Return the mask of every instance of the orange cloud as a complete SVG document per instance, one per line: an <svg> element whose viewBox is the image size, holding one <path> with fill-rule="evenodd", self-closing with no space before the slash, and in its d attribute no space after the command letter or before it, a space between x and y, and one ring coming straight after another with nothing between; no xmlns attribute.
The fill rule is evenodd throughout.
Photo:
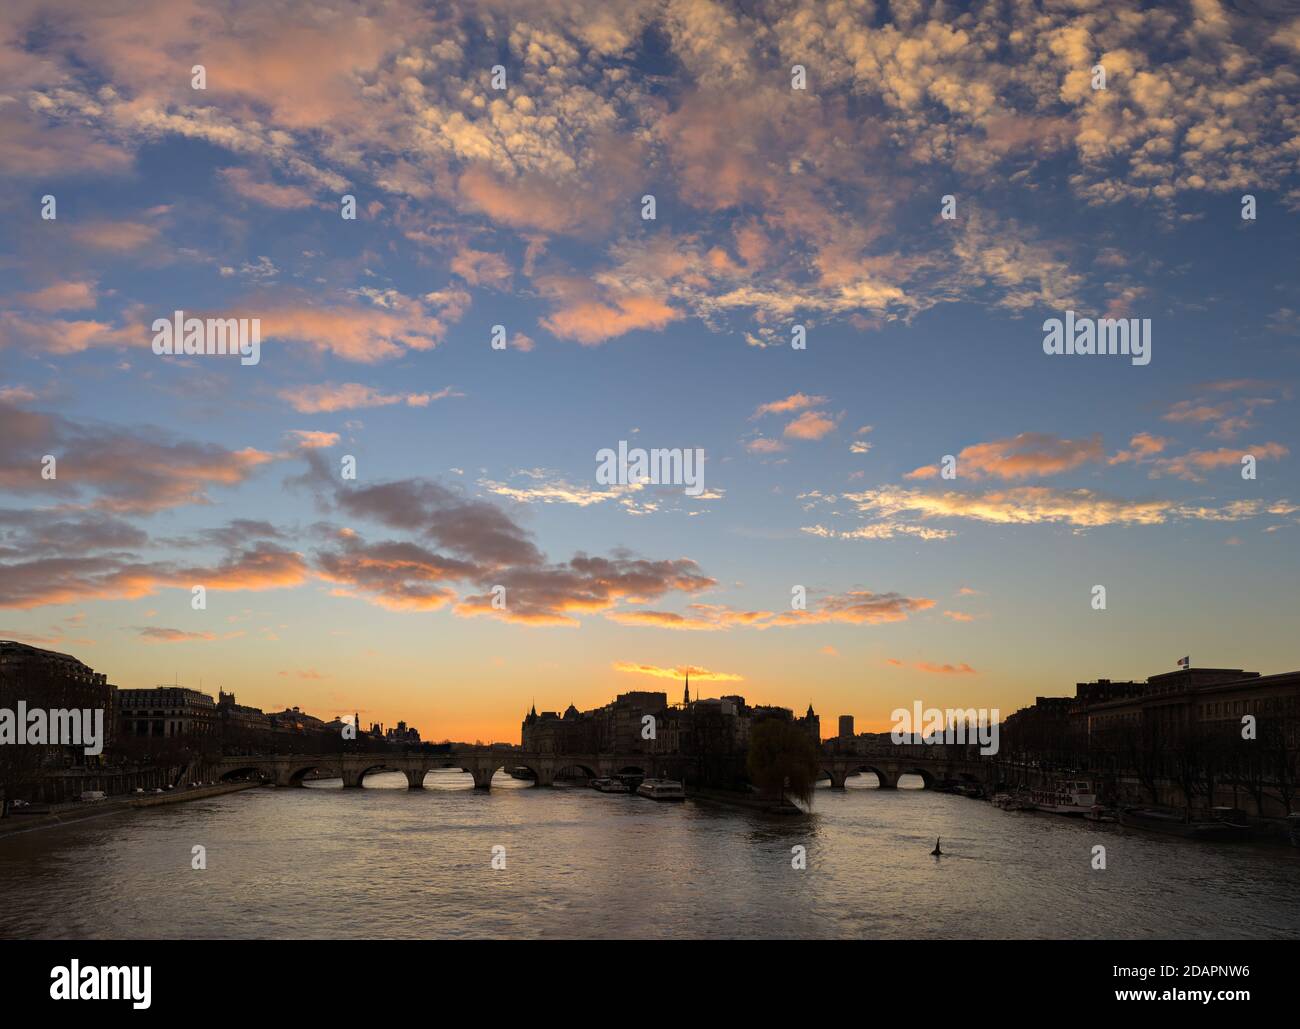
<svg viewBox="0 0 1300 1029"><path fill-rule="evenodd" d="M338 444L340 437L338 433L315 430L290 430L290 435L296 439L299 446L305 448L313 448L330 447Z"/></svg>
<svg viewBox="0 0 1300 1029"><path fill-rule="evenodd" d="M123 220L119 221L96 221L75 226L70 233L74 241L82 245L98 249L117 251L132 251L153 243L159 235L159 231L155 226L136 221Z"/></svg>
<svg viewBox="0 0 1300 1029"><path fill-rule="evenodd" d="M500 254L476 250L468 247L463 247L451 261L450 270L472 285L486 284L501 289L508 289L511 283L512 271L508 261Z"/></svg>
<svg viewBox="0 0 1300 1029"><path fill-rule="evenodd" d="M657 331L684 315L657 297L646 295L610 296L609 302L594 299L574 301L561 307L542 319L540 323L558 338L574 340L584 345L596 345L631 331L646 329Z"/></svg>
<svg viewBox="0 0 1300 1029"><path fill-rule="evenodd" d="M756 409L750 419L756 419L766 414L775 413L783 414L818 406L826 403L828 398L823 396L809 396L799 391L783 399L762 404Z"/></svg>
<svg viewBox="0 0 1300 1029"><path fill-rule="evenodd" d="M723 605L691 604L687 614L658 610L612 611L606 617L620 624L663 628L687 631L722 631L737 627L768 628L834 623L855 624L880 624L907 620L910 615L933 607L936 602L927 598L909 598L896 593L876 594L869 591L850 591L843 594L827 596L815 609L780 612L736 610Z"/></svg>
<svg viewBox="0 0 1300 1029"><path fill-rule="evenodd" d="M67 310L77 310L95 307L97 303L96 283L92 281L65 281L54 283L37 291L17 295L16 299L25 307L48 312Z"/></svg>
<svg viewBox="0 0 1300 1029"><path fill-rule="evenodd" d="M1271 442L1265 444L1213 450L1194 450L1180 456L1163 459L1154 462L1151 473L1152 478L1166 474L1193 481L1204 481L1204 473L1219 468L1229 466L1239 467L1244 456L1251 455L1257 460L1282 458L1289 454L1289 449L1282 444Z"/></svg>
<svg viewBox="0 0 1300 1029"><path fill-rule="evenodd" d="M218 638L213 632L193 632L170 628L148 626L138 628L138 634L141 640L146 643L169 643L203 641L212 641Z"/></svg>
<svg viewBox="0 0 1300 1029"><path fill-rule="evenodd" d="M289 388L280 391L279 396L291 404L297 412L312 414L402 404L417 407L425 407L432 401L461 395L449 387L433 393L386 394L371 387L356 383L345 383L340 385L326 384L312 385Z"/></svg>
<svg viewBox="0 0 1300 1029"><path fill-rule="evenodd" d="M1140 462L1161 452L1170 444L1168 439L1144 432L1135 434L1131 437L1128 450L1120 451L1108 459L1108 463L1112 465L1127 462Z"/></svg>
<svg viewBox="0 0 1300 1029"><path fill-rule="evenodd" d="M443 337L446 326L436 318L429 315L419 302L404 297L392 300L393 309L341 305L317 306L290 304L253 312L260 316L263 343L269 340L291 340L303 343L318 351L331 353L346 360L364 363L372 363L400 356L409 350L424 351L433 349Z"/></svg>
<svg viewBox="0 0 1300 1029"><path fill-rule="evenodd" d="M1028 524L1060 522L1083 528L1115 524L1162 524L1178 511L1178 505L1171 501L1158 499L1133 501L1107 497L1088 489L1058 490L1045 487L1019 487L982 493L945 492L933 493L887 486L879 489L844 495L846 499L857 504L862 512L886 519L907 513L924 519L949 517L963 518L995 524Z"/></svg>
<svg viewBox="0 0 1300 1029"><path fill-rule="evenodd" d="M1043 433L1021 433L1015 437L968 446L957 455L957 472L962 477L976 479L988 476L1006 479L1019 479L1057 474L1103 458L1103 448L1100 434L1081 440L1070 440ZM913 479L932 478L938 474L938 466L925 466L908 473L904 478Z"/></svg>
<svg viewBox="0 0 1300 1029"><path fill-rule="evenodd" d="M921 671L933 674L948 675L958 675L977 674L976 670L968 664L962 663L958 665L946 664L937 664L923 661L915 663L914 667Z"/></svg>
<svg viewBox="0 0 1300 1029"><path fill-rule="evenodd" d="M231 167L218 170L218 175L236 193L266 206L284 210L297 209L312 206L315 202L312 191L299 186L285 185L255 179L249 170L239 167Z"/></svg>
<svg viewBox="0 0 1300 1029"><path fill-rule="evenodd" d="M821 412L811 411L806 411L793 421L784 426L783 434L789 438L813 441L822 439L834 430L839 421L839 417L832 418Z"/></svg>
<svg viewBox="0 0 1300 1029"><path fill-rule="evenodd" d="M698 681L711 681L720 682L743 681L743 676L737 674L711 671L708 669L695 666L680 666L671 668L652 665L638 664L625 661L617 661L611 666L617 671L682 681L687 675Z"/></svg>

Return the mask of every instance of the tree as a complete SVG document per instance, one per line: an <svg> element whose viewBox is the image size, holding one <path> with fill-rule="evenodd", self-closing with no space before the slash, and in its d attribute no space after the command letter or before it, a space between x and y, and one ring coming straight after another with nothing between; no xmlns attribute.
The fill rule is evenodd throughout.
<svg viewBox="0 0 1300 1029"><path fill-rule="evenodd" d="M783 802L788 794L806 804L811 802L815 784L820 774L820 765L818 748L808 733L793 722L778 718L768 718L756 723L751 730L747 760L747 767L752 780L763 792L779 795Z"/></svg>

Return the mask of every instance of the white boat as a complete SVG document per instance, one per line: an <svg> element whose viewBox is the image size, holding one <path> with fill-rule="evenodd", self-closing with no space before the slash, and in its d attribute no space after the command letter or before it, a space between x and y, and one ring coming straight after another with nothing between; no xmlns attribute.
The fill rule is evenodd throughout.
<svg viewBox="0 0 1300 1029"><path fill-rule="evenodd" d="M592 786L600 792L609 793L628 793L629 789L627 785L620 780L611 778L599 778L592 781Z"/></svg>
<svg viewBox="0 0 1300 1029"><path fill-rule="evenodd" d="M1094 788L1089 781L1072 779L1059 782L1050 787L1041 787L1030 789L1030 800L1033 808L1037 810L1066 815L1084 816L1088 814L1097 802Z"/></svg>
<svg viewBox="0 0 1300 1029"><path fill-rule="evenodd" d="M646 779L638 786L637 793L651 799L665 801L678 801L686 799L682 783L676 781L664 779Z"/></svg>

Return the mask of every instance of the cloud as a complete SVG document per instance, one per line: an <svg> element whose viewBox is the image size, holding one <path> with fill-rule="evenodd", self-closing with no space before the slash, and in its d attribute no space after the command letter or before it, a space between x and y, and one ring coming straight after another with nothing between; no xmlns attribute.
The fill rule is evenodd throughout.
<svg viewBox="0 0 1300 1029"><path fill-rule="evenodd" d="M82 603L93 600L132 599L150 595L165 587L189 591L194 584L213 590L265 590L296 586L307 580L307 568L300 555L265 542L231 553L216 564L181 566L165 561L142 561L132 553L111 552L73 556L41 556L0 564L0 607L25 609L54 604Z"/></svg>
<svg viewBox="0 0 1300 1029"><path fill-rule="evenodd" d="M306 448L318 448L335 446L339 443L340 437L338 433L314 430L290 430L289 435L295 438L299 447Z"/></svg>
<svg viewBox="0 0 1300 1029"><path fill-rule="evenodd" d="M646 602L658 599L671 592L696 593L717 586L716 581L703 574L696 563L688 559L648 560L629 556L595 557L580 553L566 563L534 567L515 567L494 572L494 583L505 586L506 608L495 609L491 592L463 597L456 607L456 613L467 616L486 615L530 625L577 625L574 615L610 611L618 601Z"/></svg>
<svg viewBox="0 0 1300 1029"><path fill-rule="evenodd" d="M814 411L806 411L784 427L783 434L788 438L810 441L820 440L835 429L840 417L831 417L822 412Z"/></svg>
<svg viewBox="0 0 1300 1029"><path fill-rule="evenodd" d="M68 310L80 310L95 307L98 301L96 281L90 280L70 280L56 282L34 292L17 294L15 299L25 307L46 312L52 312Z"/></svg>
<svg viewBox="0 0 1300 1029"><path fill-rule="evenodd" d="M1162 452L1169 446L1170 442L1167 438L1152 435L1141 431L1131 437L1128 450L1121 450L1107 460L1112 465L1128 462L1140 462L1148 459Z"/></svg>
<svg viewBox="0 0 1300 1029"><path fill-rule="evenodd" d="M1011 438L967 446L957 456L957 471L962 477L974 479L993 477L1005 479L1020 479L1058 474L1086 464L1102 461L1104 454L1100 433L1083 440L1062 439L1049 434L1025 432ZM933 478L938 475L938 466L924 466L904 475L909 479Z"/></svg>
<svg viewBox="0 0 1300 1029"><path fill-rule="evenodd" d="M287 388L280 391L278 395L300 413L322 413L403 404L410 406L423 407L436 400L464 396L449 386L434 393L385 393L374 388L357 383L331 384L327 383Z"/></svg>
<svg viewBox="0 0 1300 1029"><path fill-rule="evenodd" d="M335 482L315 450L302 452L310 471L301 481L315 488L318 498L351 518L361 518L416 535L441 549L436 551L422 543L392 540L369 543L354 529L340 531L316 555L317 566L340 594L359 596L381 606L402 610L434 609L450 603L455 614L465 617L485 616L528 625L578 625L577 615L609 611L622 601L644 603L675 592L694 594L718 585L690 559L655 560L620 551L606 557L579 552L567 561L549 561L524 529L499 507L432 480L404 479L351 488ZM467 591L457 594L451 586L467 582ZM504 588L504 606L500 604L498 586Z"/></svg>
<svg viewBox="0 0 1300 1029"><path fill-rule="evenodd" d="M122 513L144 513L185 505L210 503L209 488L240 485L275 456L252 448L230 450L217 444L176 441L173 433L147 429L119 429L79 423L57 416L25 410L0 402L0 487L18 492L77 496L92 493L91 505L101 510ZM38 475L45 453L56 457L56 478L46 481Z"/></svg>
<svg viewBox="0 0 1300 1029"><path fill-rule="evenodd" d="M284 210L298 209L312 206L315 202L313 192L300 186L279 184L256 179L248 169L240 167L221 168L217 173L224 183L241 196L266 206Z"/></svg>
<svg viewBox="0 0 1300 1029"><path fill-rule="evenodd" d="M28 318L11 311L0 310L0 348L17 343L25 346L39 356L57 356L79 353L94 347L127 348L145 346L151 337L142 324L115 325L95 319Z"/></svg>
<svg viewBox="0 0 1300 1029"><path fill-rule="evenodd" d="M69 230L71 237L75 243L95 249L119 252L133 251L156 243L160 230L155 226L144 222L125 220L112 221L101 220L80 224Z"/></svg>
<svg viewBox="0 0 1300 1029"><path fill-rule="evenodd" d="M594 290L588 284L572 279L549 278L541 281L544 291L557 302L550 314L541 319L541 325L558 338L572 340L587 346L598 345L618 336L637 330L658 331L684 316L659 297L647 293L633 294L617 294Z"/></svg>
<svg viewBox="0 0 1300 1029"><path fill-rule="evenodd" d="M95 132L83 126L70 124L52 125L25 109L25 105L10 102L0 106L0 136L6 143L0 150L0 174L23 179L41 179L56 175L90 176L100 174L120 174L130 169L133 159L129 150L96 137ZM7 73L12 69L13 49L0 46L0 65Z"/></svg>
<svg viewBox="0 0 1300 1029"><path fill-rule="evenodd" d="M1219 508L1158 498L1134 500L1112 497L1084 488L1061 490L1039 486L966 493L957 491L931 492L888 485L877 489L844 494L844 499L855 504L860 513L891 524L901 518L922 520L952 518L1002 525L1064 524L1079 530L1114 525L1159 525L1178 519L1220 521L1239 520L1277 511L1286 512L1291 506L1287 501L1233 501Z"/></svg>
<svg viewBox="0 0 1300 1029"><path fill-rule="evenodd" d="M762 404L756 409L750 419L756 419L764 415L774 413L783 414L820 406L828 402L828 398L823 396L810 396L799 391L783 399Z"/></svg>
<svg viewBox="0 0 1300 1029"><path fill-rule="evenodd" d="M1165 421L1198 425L1210 425L1209 435L1219 439L1231 439L1252 426L1257 410L1275 405L1277 399L1269 397L1249 396L1213 401L1198 399L1187 399L1176 402L1162 417ZM1210 384L1210 388L1218 392L1232 392L1250 385L1250 380L1236 380Z"/></svg>
<svg viewBox="0 0 1300 1029"><path fill-rule="evenodd" d="M1130 501L1106 497L1089 489L1057 490L1045 487L1021 487L981 493L964 493L953 491L930 493L889 486L856 494L846 494L846 499L856 503L863 512L885 516L912 514L923 518L946 517L971 519L996 524L1027 524L1060 522L1079 527L1094 527L1112 524L1159 524L1166 521L1175 505L1165 500Z"/></svg>
<svg viewBox="0 0 1300 1029"><path fill-rule="evenodd" d="M726 606L696 603L688 606L686 613L650 609L620 610L606 615L609 619L622 625L664 628L685 631L722 631L744 627L761 629L835 623L858 625L881 624L908 620L911 615L932 608L935 602L927 598L914 598L895 593L878 594L868 591L852 590L844 593L827 595L810 609L779 612L760 610L737 610Z"/></svg>
<svg viewBox="0 0 1300 1029"><path fill-rule="evenodd" d="M336 585L334 595L360 597L378 606L395 611L436 610L450 603L456 596L455 591L445 584L478 572L472 563L443 556L412 542L390 541L368 544L354 533L338 536L334 550L321 549L316 555L315 567L320 577Z"/></svg>
<svg viewBox="0 0 1300 1029"><path fill-rule="evenodd" d="M37 398L37 394L28 387L20 386L5 386L0 388L0 404L13 405L31 402Z"/></svg>
<svg viewBox="0 0 1300 1029"><path fill-rule="evenodd" d="M289 297L267 306L250 306L250 311L260 319L263 344L272 341L296 341L316 351L359 363L373 363L398 357L407 352L433 350L445 335L448 322L431 311L429 303L397 295L385 295L379 304L364 306L333 303L321 304ZM450 321L459 318L459 308L449 306Z"/></svg>
<svg viewBox="0 0 1300 1029"><path fill-rule="evenodd" d="M682 681L687 675L699 682L737 682L745 680L743 676L731 673L719 672L696 666L663 667L617 660L612 666L616 671Z"/></svg>
<svg viewBox="0 0 1300 1029"><path fill-rule="evenodd" d="M1168 475L1196 482L1204 481L1206 472L1229 466L1239 468L1245 456L1251 454L1257 461L1283 458L1291 451L1285 446L1275 442L1270 443L1212 450L1193 450L1181 455L1152 461L1150 474L1153 478Z"/></svg>
<svg viewBox="0 0 1300 1029"><path fill-rule="evenodd" d="M926 673L942 675L970 675L977 674L976 670L967 663L962 663L955 665L947 663L942 664L924 661L914 663L913 667Z"/></svg>
<svg viewBox="0 0 1300 1029"><path fill-rule="evenodd" d="M202 641L209 642L218 639L215 633L185 631L173 628L148 626L146 627L136 627L139 638L146 643L170 643Z"/></svg>
<svg viewBox="0 0 1300 1029"><path fill-rule="evenodd" d="M490 285L503 291L511 286L512 272L509 262L500 254L476 250L469 247L463 247L451 261L450 270L472 285Z"/></svg>
<svg viewBox="0 0 1300 1029"><path fill-rule="evenodd" d="M948 539L956 535L954 531L896 521L880 521L870 525L857 527L847 530L834 530L821 525L805 526L800 528L802 532L818 537L851 540L886 540L901 537L909 537L929 541Z"/></svg>
<svg viewBox="0 0 1300 1029"><path fill-rule="evenodd" d="M570 482L542 469L535 469L518 473L527 484L515 486L485 478L478 483L491 493L522 503L561 503L584 507L609 501L624 500L646 488L643 483L636 483L599 488Z"/></svg>

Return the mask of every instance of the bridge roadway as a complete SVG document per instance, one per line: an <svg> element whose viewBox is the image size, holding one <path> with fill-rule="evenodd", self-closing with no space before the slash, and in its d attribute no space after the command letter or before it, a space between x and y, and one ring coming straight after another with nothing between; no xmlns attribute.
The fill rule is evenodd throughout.
<svg viewBox="0 0 1300 1029"><path fill-rule="evenodd" d="M472 775L475 788L490 789L492 778L499 769L524 767L532 771L539 786L552 786L559 772L575 768L590 779L624 773L681 779L696 768L693 757L665 754L590 755L546 754L524 751L456 745L447 753L390 754L385 752L259 756L227 756L205 763L207 773L222 779L255 773L283 787L302 786L304 777L311 774L342 778L344 787L359 788L368 774L384 771L404 773L411 789L422 788L425 775L434 769L458 768ZM823 776L829 776L833 788L843 788L847 777L860 771L875 772L882 788L895 788L901 774L919 774L927 788L942 779L986 784L992 774L992 765L969 759L884 751L861 755L823 754L820 760Z"/></svg>

